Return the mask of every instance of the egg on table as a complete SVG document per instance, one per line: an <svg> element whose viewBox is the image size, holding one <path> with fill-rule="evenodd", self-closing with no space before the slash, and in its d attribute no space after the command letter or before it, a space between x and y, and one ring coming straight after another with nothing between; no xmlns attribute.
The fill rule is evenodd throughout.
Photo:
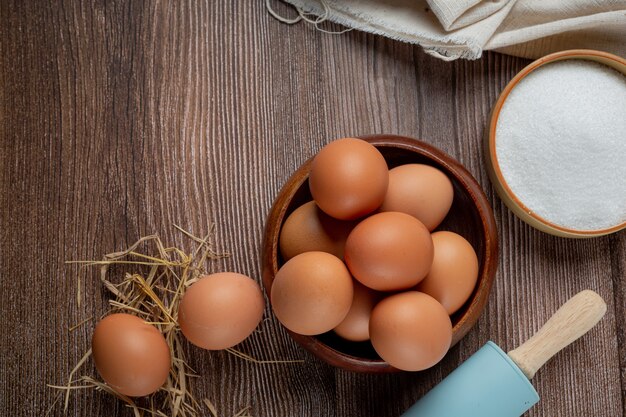
<svg viewBox="0 0 626 417"><path fill-rule="evenodd" d="M166 381L170 370L171 360L171 353L163 335L155 326L148 324L141 318L128 314L119 313L107 316L96 325L92 339L92 353L96 368L103 379L111 388L123 395L135 397L148 395L158 390Z"/></svg>
<svg viewBox="0 0 626 417"><path fill-rule="evenodd" d="M243 341L253 332L261 321L265 304L260 287L254 280L242 274L230 272L223 272L205 276L190 286L186 291L180 303L178 313L178 320L182 333L190 342L199 347L210 350L217 350L229 348Z"/></svg>

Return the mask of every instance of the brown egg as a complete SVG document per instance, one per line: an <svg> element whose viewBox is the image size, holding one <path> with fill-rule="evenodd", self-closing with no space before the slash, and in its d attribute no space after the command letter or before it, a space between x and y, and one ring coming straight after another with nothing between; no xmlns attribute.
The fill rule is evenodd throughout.
<svg viewBox="0 0 626 417"><path fill-rule="evenodd" d="M353 230L347 239L344 258L349 269L353 276L363 284L373 289L381 291L396 291L412 287L421 281L429 271L433 257L433 247L430 233L420 221L413 217L404 213L393 212L377 213L360 222Z"/></svg>
<svg viewBox="0 0 626 417"><path fill-rule="evenodd" d="M441 231L432 234L434 249L434 258L430 271L424 280L417 286L417 290L429 294L440 302L449 314L456 312L467 300L472 293L477 281L479 266L477 256L471 244L461 236L455 233L446 231Z"/></svg>
<svg viewBox="0 0 626 417"><path fill-rule="evenodd" d="M353 138L344 138L330 143L320 150L313 160L309 177L309 184L311 193L318 206L327 214L338 219L351 220L359 218L377 209L383 201L387 190L389 174L388 168L385 160L381 153L372 145L362 140Z"/></svg>
<svg viewBox="0 0 626 417"><path fill-rule="evenodd" d="M361 284L357 281L353 279L354 291L352 303L349 311L344 319L334 330L338 335L347 340L354 341L364 341L369 340L369 323L371 312L378 301L383 297L381 293L375 291Z"/></svg>
<svg viewBox="0 0 626 417"><path fill-rule="evenodd" d="M286 261L301 253L312 251L320 251L329 253L343 259L345 242L350 232L357 223L338 220L329 216L319 209L314 201L310 201L293 211L282 226L279 243L282 256Z"/></svg>
<svg viewBox="0 0 626 417"><path fill-rule="evenodd" d="M148 395L158 390L165 382L169 373L171 362L170 350L163 336L155 326L145 323L144 319L128 314L111 314L103 319L97 324L92 339L92 354L97 370L105 382L112 388L123 395L136 397Z"/></svg>
<svg viewBox="0 0 626 417"><path fill-rule="evenodd" d="M334 256L323 252L307 252L296 256L284 264L277 273L271 287L271 299L274 312L279 321L288 329L294 332L305 335L314 335L323 333L333 329L345 318L350 308L353 296L353 288L352 279L347 269L341 260Z"/></svg>
<svg viewBox="0 0 626 417"><path fill-rule="evenodd" d="M444 357L450 346L452 338L452 324L446 311L436 300L428 295L414 291L410 291L393 295L379 302L373 310L370 321L370 335L372 345L381 358L396 368L407 371L419 371L432 367Z"/></svg>
<svg viewBox="0 0 626 417"><path fill-rule="evenodd" d="M262 318L265 303L260 287L253 279L241 274L230 272L223 272L205 276L190 286L186 291L179 306L178 321L183 334L190 342L199 347L210 350L217 350L229 348L243 341L255 330Z"/></svg>
<svg viewBox="0 0 626 417"><path fill-rule="evenodd" d="M380 208L384 212L391 211L407 213L417 218L432 232L443 220L449 211L453 201L453 187L449 178L441 171L431 166L420 164L408 164L395 167L389 171L389 184L386 196Z"/></svg>

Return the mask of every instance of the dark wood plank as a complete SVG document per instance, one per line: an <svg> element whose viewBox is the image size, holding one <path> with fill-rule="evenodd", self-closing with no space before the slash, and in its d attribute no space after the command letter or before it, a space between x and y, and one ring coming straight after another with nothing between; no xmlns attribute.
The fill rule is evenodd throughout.
<svg viewBox="0 0 626 417"><path fill-rule="evenodd" d="M533 382L544 399L528 416L616 416L624 414L626 354L624 341L626 234L584 241L553 238L529 228L511 214L492 191L483 164L481 141L492 103L506 84L528 61L492 53L474 62L443 63L422 53L419 48L355 31L338 36L322 34L305 24L286 26L269 17L262 2L117 2L60 1L50 5L32 1L0 2L0 197L0 290L3 295L0 344L0 409L3 415L43 415L56 394L44 384L62 382L89 344L94 321L70 333L66 328L88 317L105 313L107 296L93 271L86 272L81 307L76 302L78 268L64 264L65 260L98 258L110 251L122 249L143 235L156 232L171 244L187 245L171 226L177 224L200 235L214 222L219 247L233 255L213 265L214 270L235 270L260 279L259 251L265 215L285 179L305 160L331 139L355 134L393 133L422 138L456 157L476 176L493 203L501 239L501 265L488 308L472 332L436 367L420 374L362 375L335 370L313 358L295 344L268 311L261 329L239 347L242 351L262 359L305 359L299 365L255 365L226 354L189 348L190 364L203 376L193 382L198 398L210 398L226 416L249 404L254 416L396 416L490 339L511 350L533 333L565 299L584 287L598 291L609 303L607 317L588 335L546 365ZM69 415L112 416L130 415L128 409L102 393L86 392L72 396ZM62 415L58 405L51 414Z"/></svg>

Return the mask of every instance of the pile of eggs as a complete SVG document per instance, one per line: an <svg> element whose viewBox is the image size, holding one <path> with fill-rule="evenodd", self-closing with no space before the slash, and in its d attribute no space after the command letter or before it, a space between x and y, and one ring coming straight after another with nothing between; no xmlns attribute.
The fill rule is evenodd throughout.
<svg viewBox="0 0 626 417"><path fill-rule="evenodd" d="M413 371L429 368L441 360L451 346L452 324L450 318L470 297L476 284L479 266L476 254L470 243L459 235L449 231L434 231L445 218L453 202L453 187L446 175L434 167L418 164L402 165L389 170L383 156L374 146L360 139L346 138L332 142L321 150L313 160L308 184L314 199L293 211L281 227L279 244L284 263L273 279L270 294L273 311L280 322L291 331L304 335L316 335L332 331L348 341L360 342L369 340L380 357L398 369ZM207 350L227 349L245 340L261 322L264 308L263 294L255 280L237 273L223 272L205 276L187 288L174 316L183 334L192 344ZM170 374L172 359L169 344L157 327L134 315L117 312L107 316L96 325L92 340L92 353L97 370L107 384L121 394L132 397L149 395L162 387Z"/></svg>
<svg viewBox="0 0 626 417"><path fill-rule="evenodd" d="M189 287L180 301L177 316L178 323L183 334L192 344L207 350L219 350L232 347L246 339L256 328L261 321L265 305L263 295L259 286L253 279L241 274L230 272L222 272L203 277ZM97 370L105 382L112 388L121 394L135 397L148 395L158 390L166 381L170 372L172 359L169 347L164 336L155 326L136 316L123 313L115 313L107 316L97 324L92 339L92 353Z"/></svg>
<svg viewBox="0 0 626 417"><path fill-rule="evenodd" d="M284 263L275 276L271 286L271 304L276 317L290 331L304 335L317 335L331 331L349 341L369 341L382 359L398 369L416 371L432 367L444 357L450 347L452 336L451 314L459 310L471 295L476 284L479 267L477 256L471 244L464 237L449 231L434 231L445 218L452 205L454 195L452 183L444 173L430 165L414 164L402 165L389 170L383 155L372 145L360 139L343 138L326 145L313 159L309 176L309 187L313 200L295 209L285 221L280 232L279 245Z"/></svg>

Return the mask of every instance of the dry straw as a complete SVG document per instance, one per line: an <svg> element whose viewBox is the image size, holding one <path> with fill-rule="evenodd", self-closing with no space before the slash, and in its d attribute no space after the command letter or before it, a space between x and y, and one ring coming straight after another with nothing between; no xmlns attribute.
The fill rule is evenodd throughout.
<svg viewBox="0 0 626 417"><path fill-rule="evenodd" d="M107 314L121 312L137 315L158 328L163 334L171 352L172 361L169 375L164 386L139 404L135 400L120 394L104 383L90 376L74 377L91 356L91 348L87 351L72 370L65 385L47 385L61 391L49 409L47 415L52 411L60 399L64 397L64 412L67 412L71 393L83 389L94 389L103 391L118 398L131 408L135 417L149 416L194 417L200 415L201 403L208 408L213 416L218 417L216 407L207 399L198 401L189 389L189 380L196 375L186 362L181 336L177 322L178 306L186 288L208 272L204 266L209 261L218 259L229 255L215 252L211 239L213 229L203 238L196 237L178 226L174 227L194 243L195 249L189 254L176 247L166 247L157 235L144 236L124 251L107 254L102 261L74 261L68 263L100 267L100 279L103 285L115 297L108 301L111 307ZM126 273L123 280L117 283L107 278L110 266L137 267L142 268L143 273ZM299 361L261 361L234 349L227 349L227 352L239 358L258 364L303 362ZM236 413L236 417L250 416L248 406ZM90 321L91 317L67 329L71 331ZM143 253L138 249L151 246L153 253ZM80 284L78 284L78 302L80 306Z"/></svg>

